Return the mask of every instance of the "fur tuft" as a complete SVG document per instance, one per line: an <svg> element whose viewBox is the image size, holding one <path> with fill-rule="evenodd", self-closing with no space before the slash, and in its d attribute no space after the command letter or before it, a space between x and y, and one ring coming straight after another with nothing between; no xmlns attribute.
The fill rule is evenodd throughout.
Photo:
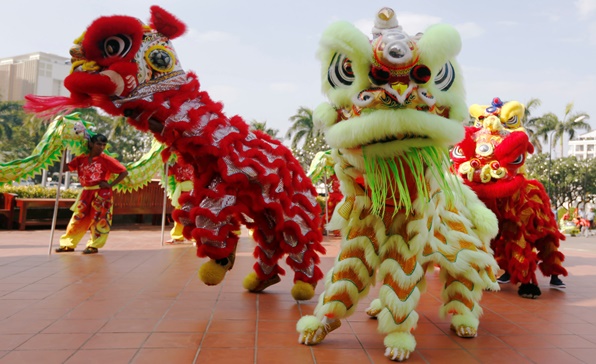
<svg viewBox="0 0 596 364"><path fill-rule="evenodd" d="M251 291L252 291L259 285L260 281L256 273L254 271L252 272L251 272L244 278L243 282L243 286L246 290Z"/></svg>
<svg viewBox="0 0 596 364"><path fill-rule="evenodd" d="M321 327L322 325L321 321L316 317L311 315L307 315L300 318L300 319L297 323L296 328L297 332L302 333L308 331L315 331Z"/></svg>
<svg viewBox="0 0 596 364"><path fill-rule="evenodd" d="M199 270L198 275L201 280L207 285L218 285L224 278L228 270L215 262L216 261L210 260L202 265Z"/></svg>
<svg viewBox="0 0 596 364"><path fill-rule="evenodd" d="M292 297L296 300L300 301L301 300L310 300L314 295L314 288L311 284L301 281L296 281L291 291Z"/></svg>
<svg viewBox="0 0 596 364"><path fill-rule="evenodd" d="M186 25L181 21L173 15L166 11L162 8L155 5L150 7L151 13L150 25L155 29L169 38L174 39L182 35L186 32Z"/></svg>

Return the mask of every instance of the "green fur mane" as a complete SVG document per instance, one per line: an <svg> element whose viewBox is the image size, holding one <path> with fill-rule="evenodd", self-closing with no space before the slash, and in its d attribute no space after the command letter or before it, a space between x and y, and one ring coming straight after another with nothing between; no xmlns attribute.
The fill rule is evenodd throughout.
<svg viewBox="0 0 596 364"><path fill-rule="evenodd" d="M447 204L451 205L454 200L454 194L452 190L449 175L443 172L448 166L449 158L445 150L430 146L411 150L397 158L384 158L367 156L365 148L363 152L365 171L366 186L372 201L371 213L383 216L387 200L390 199L396 207L394 214L404 208L407 215L413 210L411 193L407 184L406 173L411 173L416 184L417 196L425 201L430 201L429 183L427 183L426 172L429 168L441 191L446 194Z"/></svg>

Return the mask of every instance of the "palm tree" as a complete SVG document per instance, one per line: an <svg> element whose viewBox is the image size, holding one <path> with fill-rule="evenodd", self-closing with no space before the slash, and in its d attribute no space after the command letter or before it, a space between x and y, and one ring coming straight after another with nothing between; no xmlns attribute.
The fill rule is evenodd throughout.
<svg viewBox="0 0 596 364"><path fill-rule="evenodd" d="M259 122L255 120L252 120L249 125L252 130L258 130L267 134L273 138L278 139L277 135L279 132L279 130L270 128L267 126L267 122Z"/></svg>
<svg viewBox="0 0 596 364"><path fill-rule="evenodd" d="M6 140L12 139L13 131L14 127L20 127L23 122L24 113L22 109L22 103L16 102L8 101L6 102L0 102L0 138Z"/></svg>
<svg viewBox="0 0 596 364"><path fill-rule="evenodd" d="M541 100L533 98L526 103L522 123L529 137L530 141L534 146L537 154L542 153L542 145L536 132L537 132L536 118L531 118L531 110L541 105Z"/></svg>
<svg viewBox="0 0 596 364"><path fill-rule="evenodd" d="M297 113L289 118L289 120L292 124L286 133L285 138L289 139L293 150L298 149L298 145L302 142L306 144L315 137L315 132L313 118L313 112L311 109L301 106L297 111Z"/></svg>
<svg viewBox="0 0 596 364"><path fill-rule="evenodd" d="M533 120L534 124L537 126L536 135L537 137L541 137L545 143L560 143L560 152L561 158L564 154L564 138L567 133L569 139L573 139L577 130L585 130L590 131L592 126L584 120L589 118L589 114L574 112L573 109L573 103L571 102L566 105L564 116L561 121L555 113L547 113L540 117ZM549 141L548 136L552 132L552 140ZM549 144L549 153L551 147Z"/></svg>

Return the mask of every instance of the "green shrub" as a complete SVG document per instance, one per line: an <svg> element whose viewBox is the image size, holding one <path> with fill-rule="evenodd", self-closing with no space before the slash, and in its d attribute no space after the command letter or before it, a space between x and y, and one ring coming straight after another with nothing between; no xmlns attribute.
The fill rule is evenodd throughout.
<svg viewBox="0 0 596 364"><path fill-rule="evenodd" d="M29 186L14 186L10 184L5 184L0 187L0 193L6 192L15 194L19 197L24 198L56 198L56 188L44 187L39 185ZM80 189L72 189L61 190L60 194L61 198L75 198L78 196Z"/></svg>

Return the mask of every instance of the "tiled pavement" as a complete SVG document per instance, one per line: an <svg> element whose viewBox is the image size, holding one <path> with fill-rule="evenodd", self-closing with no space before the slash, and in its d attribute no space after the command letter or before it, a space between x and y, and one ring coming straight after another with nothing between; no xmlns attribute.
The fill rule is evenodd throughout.
<svg viewBox="0 0 596 364"><path fill-rule="evenodd" d="M48 254L50 230L0 231L0 363L269 363L299 364L318 363L391 363L383 355L383 337L376 332L376 323L363 313L371 299L363 299L357 312L321 344L310 348L299 344L295 326L301 314L312 314L316 300L298 304L290 296L291 274L261 295L244 292L241 281L254 262L251 253L254 242L243 232L236 265L220 286L208 287L200 282L195 272L204 260L196 258L193 245L162 246L159 227L144 225L116 226L101 254L86 256L80 253ZM537 300L518 298L514 285L504 285L501 292L485 292L482 302L484 310L477 339L460 339L450 332L448 321L439 318L439 284L436 273L428 273L428 289L418 307L420 321L415 333L418 345L407 363L596 363L596 237L571 237L562 244L570 276L564 279L568 287L565 292L549 290L547 277L539 277L543 293ZM321 260L325 271L330 267L339 245L339 239L328 239L324 242L329 254ZM370 297L375 297L379 286L371 290ZM62 231L58 230L53 238L56 243ZM323 288L321 283L317 289L317 297Z"/></svg>

